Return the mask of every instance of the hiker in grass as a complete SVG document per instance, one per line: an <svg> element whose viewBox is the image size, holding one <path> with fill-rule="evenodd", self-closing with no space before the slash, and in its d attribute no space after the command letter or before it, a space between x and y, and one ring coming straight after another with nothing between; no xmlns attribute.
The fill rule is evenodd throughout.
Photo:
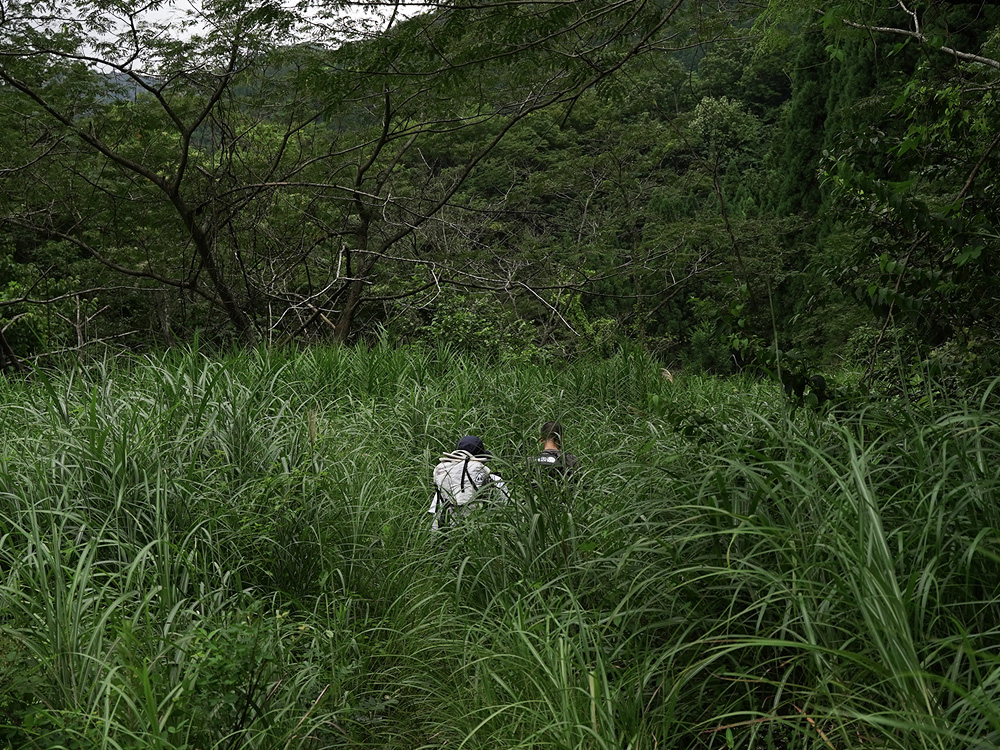
<svg viewBox="0 0 1000 750"><path fill-rule="evenodd" d="M500 476L492 472L485 463L492 457L478 436L468 435L460 439L455 450L442 455L433 471L434 493L428 513L433 514L432 529L444 530L460 520L467 517L476 509L485 505L506 503L509 499L509 493Z"/></svg>
<svg viewBox="0 0 1000 750"><path fill-rule="evenodd" d="M540 440L543 445L542 451L534 460L535 465L549 476L562 479L572 478L579 463L578 458L573 454L562 451L563 429L561 424L550 420L542 426Z"/></svg>

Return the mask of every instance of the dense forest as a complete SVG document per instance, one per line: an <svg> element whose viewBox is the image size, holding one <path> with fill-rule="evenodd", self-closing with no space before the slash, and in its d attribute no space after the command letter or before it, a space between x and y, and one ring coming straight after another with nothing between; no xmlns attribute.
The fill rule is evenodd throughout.
<svg viewBox="0 0 1000 750"><path fill-rule="evenodd" d="M481 1L420 4L333 2L304 13L269 3L209 2L196 14L166 15L126 2L5 3L0 58L0 244L3 366L11 368L54 355L109 346L135 350L193 341L262 343L444 340L486 356L558 356L609 351L634 341L670 365L716 372L787 369L801 376L849 365L890 381L920 365L961 386L997 369L996 279L998 10L989 3L934 3L876 8L841 0L820 8L785 4L720 6L647 0L500 3Z"/></svg>

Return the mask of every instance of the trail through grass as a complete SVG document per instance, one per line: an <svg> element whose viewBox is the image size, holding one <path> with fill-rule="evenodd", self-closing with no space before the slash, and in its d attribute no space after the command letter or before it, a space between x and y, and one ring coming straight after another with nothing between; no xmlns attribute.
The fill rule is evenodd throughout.
<svg viewBox="0 0 1000 750"><path fill-rule="evenodd" d="M788 412L775 388L747 379L662 378L657 364L640 354L552 366L472 362L446 349L378 347L206 356L196 351L112 360L0 383L0 747L179 748L764 748L992 748L1000 744L1000 431L984 395L963 403L885 403L827 415ZM484 512L443 540L429 533L430 472L438 454L467 432L482 435L516 502ZM540 425L551 418L567 425L567 447L583 461L578 482L538 495L524 473Z"/></svg>

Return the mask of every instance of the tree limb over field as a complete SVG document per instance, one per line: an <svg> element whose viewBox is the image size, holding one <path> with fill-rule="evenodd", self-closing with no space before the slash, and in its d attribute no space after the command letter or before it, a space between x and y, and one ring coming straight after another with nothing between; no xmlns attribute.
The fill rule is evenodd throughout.
<svg viewBox="0 0 1000 750"><path fill-rule="evenodd" d="M180 24L167 24L125 0L4 1L0 30L0 106L18 129L18 148L0 163L0 224L34 233L38 244L56 237L81 249L118 274L152 279L213 303L237 339L253 344L287 319L279 301L308 300L308 309L322 312L340 342L347 340L380 272L405 276L421 267L401 262L392 248L413 238L456 200L463 185L516 126L545 109L560 107L568 113L584 93L619 73L632 60L651 51L681 50L728 33L737 17L674 0L498 0L422 3L430 11L404 18L408 3L336 0L312 16L260 0L234 5L210 0ZM439 142L445 133L459 145L443 151ZM316 311L297 331L321 319ZM24 180L29 166L39 179ZM358 15L382 9L382 17Z"/></svg>

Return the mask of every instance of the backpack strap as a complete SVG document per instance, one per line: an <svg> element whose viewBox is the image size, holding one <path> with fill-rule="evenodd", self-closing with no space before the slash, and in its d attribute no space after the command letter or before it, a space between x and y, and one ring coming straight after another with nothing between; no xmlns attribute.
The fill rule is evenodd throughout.
<svg viewBox="0 0 1000 750"><path fill-rule="evenodd" d="M438 525L438 529L443 530L450 525L450 520L451 512L456 505L450 495L444 492L438 484L434 482L436 500L437 498L436 518Z"/></svg>
<svg viewBox="0 0 1000 750"><path fill-rule="evenodd" d="M469 472L468 468L470 457L466 457L464 462L463 467L460 485L461 490L464 494L466 477L468 479L474 490L478 490L479 486L475 483L474 479Z"/></svg>

